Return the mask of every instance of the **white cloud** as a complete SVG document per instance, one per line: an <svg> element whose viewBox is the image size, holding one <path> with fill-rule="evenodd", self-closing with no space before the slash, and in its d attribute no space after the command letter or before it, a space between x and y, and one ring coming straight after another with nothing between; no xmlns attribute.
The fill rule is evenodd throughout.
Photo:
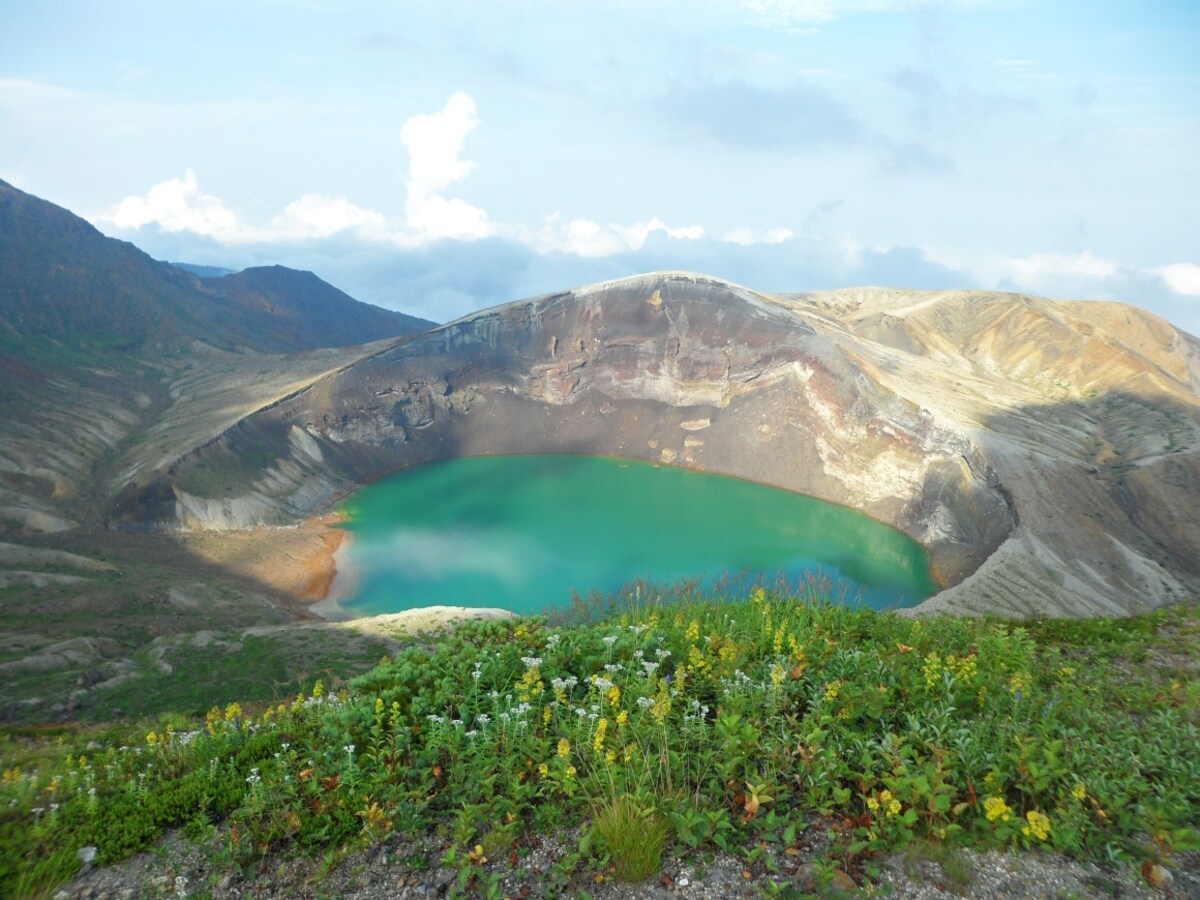
<svg viewBox="0 0 1200 900"><path fill-rule="evenodd" d="M1026 257L1007 260L1007 266L1013 279L1024 286L1035 287L1049 279L1066 277L1076 279L1107 279L1120 272L1120 265L1114 261L1095 256L1089 250L1075 255L1052 253L1036 253Z"/></svg>
<svg viewBox="0 0 1200 900"><path fill-rule="evenodd" d="M153 222L168 232L188 231L220 239L238 230L237 216L218 198L200 191L194 172L189 168L182 179L174 178L155 184L144 197L129 196L122 200L113 213L106 218L119 228L136 229Z"/></svg>
<svg viewBox="0 0 1200 900"><path fill-rule="evenodd" d="M625 226L613 224L609 226L620 235L630 249L639 250L643 247L650 235L656 232L661 232L670 238L680 240L697 240L704 236L704 227L697 225L678 227L669 226L657 217L653 217L650 221Z"/></svg>
<svg viewBox="0 0 1200 900"><path fill-rule="evenodd" d="M699 225L671 227L656 216L645 222L636 222L627 225L616 223L604 225L585 218L575 218L561 225L557 214L547 218L542 228L534 235L522 229L517 230L517 237L542 252L564 252L585 257L598 257L642 249L651 235L660 232L675 240L698 240L704 237L705 229Z"/></svg>
<svg viewBox="0 0 1200 900"><path fill-rule="evenodd" d="M359 230L369 235L382 236L386 234L387 228L385 217L378 212L359 207L342 197L333 197L317 194L307 194L288 204L282 215L275 217L267 230L275 238L306 239L325 238L346 230Z"/></svg>
<svg viewBox="0 0 1200 900"><path fill-rule="evenodd" d="M194 171L189 167L183 178L173 178L153 185L145 196L130 195L120 202L112 213L101 218L121 229L137 229L153 223L168 233L189 232L211 238L223 244L244 244L277 241L297 241L326 238L341 232L355 230L367 237L386 238L386 221L380 213L359 207L344 198L313 194L307 194L292 202L264 228L247 225L219 198L201 191Z"/></svg>
<svg viewBox="0 0 1200 900"><path fill-rule="evenodd" d="M783 228L774 228L765 230L740 227L727 232L722 238L723 241L743 246L760 243L767 244L779 244L792 238L795 234L791 229Z"/></svg>
<svg viewBox="0 0 1200 900"><path fill-rule="evenodd" d="M350 234L365 242L404 248L421 247L438 240L471 240L492 236L512 239L542 253L564 253L588 259L641 251L655 234L673 241L700 241L708 236L703 225L670 225L657 216L639 222L602 224L582 216L562 222L557 214L549 216L538 231L524 226L490 222L487 211L444 192L476 170L477 162L463 158L465 139L479 124L475 103L467 93L452 94L440 112L415 115L404 122L399 135L410 157L404 180L408 190L403 223L390 222L381 212L360 207L343 197L309 193L293 201L263 226L243 222L220 198L203 192L191 167L184 176L154 184L145 196L126 196L111 213L100 218L123 230L135 230L154 223L167 233L189 232L211 238L224 246L291 244ZM789 228L765 229L742 227L717 240L734 245L779 244L795 236Z"/></svg>
<svg viewBox="0 0 1200 900"><path fill-rule="evenodd" d="M1155 270L1171 290L1177 294L1189 296L1200 296L1200 265L1185 262L1166 265Z"/></svg>
<svg viewBox="0 0 1200 900"><path fill-rule="evenodd" d="M913 10L931 7L965 7L993 5L994 0L742 0L741 6L747 10L758 23L771 27L809 27L819 25L847 16L864 13Z"/></svg>
<svg viewBox="0 0 1200 900"><path fill-rule="evenodd" d="M447 188L465 178L478 167L478 163L460 158L466 137L479 123L474 100L462 91L451 96L439 113L417 115L407 120L401 130L401 139L410 154L407 178L406 225L415 232L413 239L418 241L445 238L480 238L496 232L485 211L457 198L448 199L440 194Z"/></svg>

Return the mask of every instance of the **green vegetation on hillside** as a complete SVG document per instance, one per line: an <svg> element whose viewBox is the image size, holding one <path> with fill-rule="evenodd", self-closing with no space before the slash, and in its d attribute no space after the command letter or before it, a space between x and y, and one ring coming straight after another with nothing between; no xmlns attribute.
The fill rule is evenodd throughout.
<svg viewBox="0 0 1200 900"><path fill-rule="evenodd" d="M738 853L751 865L768 845L790 847L807 828L825 829L838 865L861 868L883 851L911 846L1045 848L1094 859L1157 857L1197 845L1200 805L1200 692L1187 678L1200 642L1194 607L1122 621L1016 623L952 617L923 621L756 592L747 601L648 603L602 623L556 628L539 619L468 624L432 644L410 647L331 697L322 690L252 713L234 704L212 710L204 723L170 718L135 729L65 731L52 741L13 731L4 737L0 788L0 892L35 896L75 870L77 848L96 846L100 863L119 860L178 824L205 838L220 864L252 874L274 852L320 853L402 834L439 833L461 888L488 888L487 855L521 853L528 836L581 829L579 852L546 878L569 878L568 867L634 879L657 872L664 845Z"/></svg>

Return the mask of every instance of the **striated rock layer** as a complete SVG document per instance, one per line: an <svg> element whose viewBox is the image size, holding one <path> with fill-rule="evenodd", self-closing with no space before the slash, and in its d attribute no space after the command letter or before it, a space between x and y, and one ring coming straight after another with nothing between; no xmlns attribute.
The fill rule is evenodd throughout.
<svg viewBox="0 0 1200 900"><path fill-rule="evenodd" d="M868 290L774 297L692 273L657 273L496 307L376 350L267 405L128 489L117 506L118 519L203 529L289 522L325 510L357 485L412 465L455 456L508 453L590 453L642 458L760 481L854 507L903 530L928 548L945 589L921 609L1081 615L1131 612L1176 600L1200 585L1200 343L1146 312L1117 304L1044 301L1014 295Z"/></svg>

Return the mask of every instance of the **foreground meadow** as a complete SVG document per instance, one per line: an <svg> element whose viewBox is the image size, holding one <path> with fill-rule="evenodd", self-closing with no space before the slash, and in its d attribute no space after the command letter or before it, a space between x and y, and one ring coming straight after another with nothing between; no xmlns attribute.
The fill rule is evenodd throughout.
<svg viewBox="0 0 1200 900"><path fill-rule="evenodd" d="M1194 606L1123 620L1016 622L959 618L913 619L757 589L746 599L714 600L678 591L640 592L618 612L586 624L554 624L543 618L467 624L436 640L414 644L336 690L322 683L283 703L214 707L203 722L174 715L122 726L8 730L0 739L0 895L40 896L73 875L85 858L107 865L153 844L174 827L208 856L214 876L233 871L249 885L281 857L299 855L333 864L343 855L397 838L433 837L440 866L454 871L454 891L502 895L499 859L515 866L542 835L571 835L570 848L539 876L545 893L659 876L665 855L735 854L767 894L795 891L795 868L821 834L819 856L803 860L820 881L847 873L869 889L877 859L899 851L947 861L958 848L1052 851L1101 863L1134 860L1154 873L1200 845L1200 687L1195 677L1200 631ZM193 884L183 892L204 897L214 885ZM414 871L431 865L426 857L408 861Z"/></svg>

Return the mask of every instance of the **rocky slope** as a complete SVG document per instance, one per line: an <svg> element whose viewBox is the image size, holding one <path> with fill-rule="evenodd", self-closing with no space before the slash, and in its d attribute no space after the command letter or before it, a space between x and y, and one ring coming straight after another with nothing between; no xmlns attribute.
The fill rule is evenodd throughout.
<svg viewBox="0 0 1200 900"><path fill-rule="evenodd" d="M155 470L264 405L373 350L358 344L422 331L434 323L357 302L309 273L274 267L209 280L152 259L130 244L105 237L76 215L0 182L0 463L0 530L59 531L104 521L110 501L143 469Z"/></svg>
<svg viewBox="0 0 1200 900"><path fill-rule="evenodd" d="M100 526L133 529L224 529L289 524L321 513L360 484L409 466L457 455L560 452L622 455L753 479L855 507L901 529L928 547L945 589L922 608L1010 613L1119 614L1167 603L1200 588L1200 343L1151 314L1122 304L1048 301L1016 295L859 289L807 295L768 295L697 274L657 273L512 303L416 334L428 324L359 304L313 276L273 267L208 279L149 258L130 245L106 238L72 214L0 182L0 532L11 536Z"/></svg>
<svg viewBox="0 0 1200 900"><path fill-rule="evenodd" d="M1196 553L1200 522L1200 343L1146 312L1117 304L1061 302L998 294L849 291L817 295L770 296L696 274L659 273L528 300L478 313L362 358L250 415L126 495L122 516L191 528L230 528L293 521L327 507L358 484L419 462L470 454L576 452L636 457L754 479L855 507L900 528L928 547L946 589L923 608L1081 615L1128 612L1174 601L1200 584Z"/></svg>

